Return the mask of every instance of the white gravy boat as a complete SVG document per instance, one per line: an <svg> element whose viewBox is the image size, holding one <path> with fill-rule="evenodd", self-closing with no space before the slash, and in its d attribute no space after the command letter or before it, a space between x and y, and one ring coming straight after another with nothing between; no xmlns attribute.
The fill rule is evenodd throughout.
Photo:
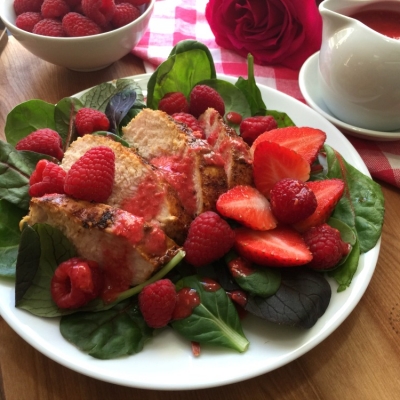
<svg viewBox="0 0 400 400"><path fill-rule="evenodd" d="M319 55L318 79L322 97L328 108L338 119L357 127L379 131L388 131L400 129L400 40L389 38L371 29L362 23L348 16L361 9L387 9L400 11L400 0L383 1L379 0L325 0L318 7L323 20L323 32L322 45Z"/></svg>

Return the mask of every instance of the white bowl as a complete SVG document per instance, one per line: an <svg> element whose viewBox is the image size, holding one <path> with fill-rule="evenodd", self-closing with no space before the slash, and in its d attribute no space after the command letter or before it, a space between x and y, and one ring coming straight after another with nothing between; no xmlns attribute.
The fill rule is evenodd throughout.
<svg viewBox="0 0 400 400"><path fill-rule="evenodd" d="M155 0L151 0L147 6L142 6L144 11L140 17L127 25L109 32L91 36L81 37L55 37L43 36L27 32L16 27L15 22L16 16L13 6L13 0L0 0L0 16L10 33L30 52L40 58L48 62L78 71L92 71L104 68L123 57L130 52L142 37L147 29L151 15L153 11Z"/></svg>

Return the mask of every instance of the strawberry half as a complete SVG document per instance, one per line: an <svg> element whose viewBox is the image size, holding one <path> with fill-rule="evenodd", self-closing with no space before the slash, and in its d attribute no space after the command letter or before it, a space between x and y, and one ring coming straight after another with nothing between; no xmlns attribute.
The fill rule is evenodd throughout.
<svg viewBox="0 0 400 400"><path fill-rule="evenodd" d="M217 211L224 216L235 220L250 228L257 230L267 230L275 228L277 224L277 220L272 213L269 201L254 187L243 185L239 185L222 194L218 199L216 205Z"/></svg>
<svg viewBox="0 0 400 400"><path fill-rule="evenodd" d="M262 141L255 147L253 161L253 175L255 186L265 197L269 198L269 193L274 184L282 179L287 178L297 179L304 182L308 180L310 176L310 166L309 162L296 152L271 141Z"/></svg>
<svg viewBox="0 0 400 400"><path fill-rule="evenodd" d="M341 179L334 178L332 179L328 179L317 181L306 182L306 184L314 193L317 200L317 207L313 214L304 220L292 225L298 232L304 232L310 228L321 224L327 221L329 218L344 192L345 185Z"/></svg>
<svg viewBox="0 0 400 400"><path fill-rule="evenodd" d="M304 265L312 260L312 255L305 243L301 235L293 229L289 227L285 227L281 226L271 230L265 231L257 231L246 228L239 228L235 230L236 234L234 248L241 256L259 265L277 267L290 267Z"/></svg>
<svg viewBox="0 0 400 400"><path fill-rule="evenodd" d="M321 130L309 127L303 127L289 126L291 127L278 128L263 133L255 140L251 148L252 154L258 144L264 141L270 141L291 149L295 151L307 160L307 162L311 164L316 160L318 153L322 147L326 139L326 134Z"/></svg>

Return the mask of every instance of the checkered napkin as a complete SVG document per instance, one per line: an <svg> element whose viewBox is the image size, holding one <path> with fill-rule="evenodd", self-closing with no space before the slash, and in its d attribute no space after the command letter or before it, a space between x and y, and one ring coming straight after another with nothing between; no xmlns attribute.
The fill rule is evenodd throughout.
<svg viewBox="0 0 400 400"><path fill-rule="evenodd" d="M226 49L220 48L216 43L213 35L205 17L205 8L208 0L157 0L148 30L142 39L132 51L137 56L143 59L146 72L153 72L157 66L167 59L171 50L179 41L187 39L195 39L206 45L210 50L214 60L217 73L220 73L236 77L247 77L247 60L234 52ZM363 140L349 136L347 137L359 153L373 177L391 184L400 187L400 141L390 142ZM305 103L298 84L299 71L277 66L265 66L255 65L255 75L257 82L285 93Z"/></svg>

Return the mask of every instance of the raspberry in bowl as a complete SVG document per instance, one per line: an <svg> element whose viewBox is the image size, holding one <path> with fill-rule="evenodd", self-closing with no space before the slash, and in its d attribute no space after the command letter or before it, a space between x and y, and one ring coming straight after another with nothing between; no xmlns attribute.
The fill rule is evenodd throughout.
<svg viewBox="0 0 400 400"><path fill-rule="evenodd" d="M77 71L92 71L104 68L125 56L132 50L142 37L147 29L154 6L155 0L1 0L0 5L0 16L9 31L26 49L36 56L48 62ZM30 14L22 16L25 12Z"/></svg>

